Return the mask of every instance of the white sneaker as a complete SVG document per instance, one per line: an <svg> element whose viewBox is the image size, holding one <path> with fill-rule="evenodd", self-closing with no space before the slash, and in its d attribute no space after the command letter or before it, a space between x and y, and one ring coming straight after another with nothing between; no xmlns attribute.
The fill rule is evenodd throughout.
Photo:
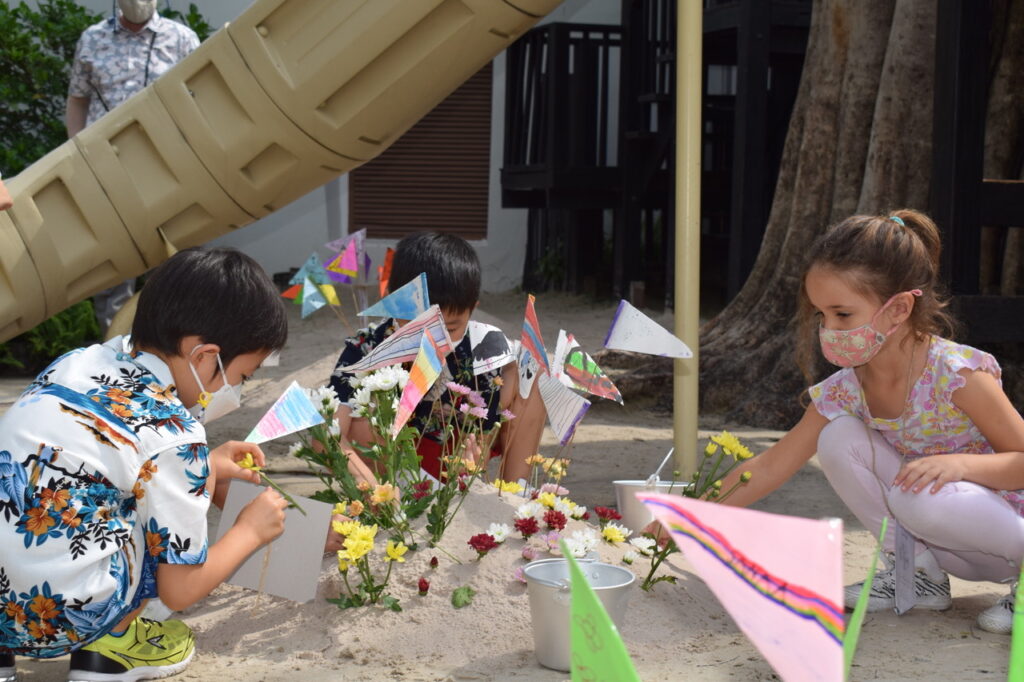
<svg viewBox="0 0 1024 682"><path fill-rule="evenodd" d="M997 634L1010 634L1012 630L1015 601L1014 597L1017 586L1016 582L1012 587L1009 595L1003 597L993 606L980 613L977 618L977 624L983 630Z"/></svg>
<svg viewBox="0 0 1024 682"><path fill-rule="evenodd" d="M924 568L918 567L915 572L914 581L916 599L915 608L940 611L949 609L952 605L950 585L948 575L940 570L941 578L934 580ZM886 565L886 570L877 572L872 583L866 608L867 612L876 612L895 608L895 561L892 553L887 553L882 557ZM854 609L860 596L864 581L844 587L844 602L847 609Z"/></svg>

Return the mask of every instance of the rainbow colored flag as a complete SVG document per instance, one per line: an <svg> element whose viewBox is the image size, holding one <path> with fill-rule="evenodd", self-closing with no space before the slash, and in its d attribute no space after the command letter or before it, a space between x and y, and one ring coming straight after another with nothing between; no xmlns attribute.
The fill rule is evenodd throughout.
<svg viewBox="0 0 1024 682"><path fill-rule="evenodd" d="M670 495L641 492L635 494L670 533L691 564L753 644L760 650L782 680L842 680L844 676L842 574L842 522L838 519L815 520L767 513Z"/></svg>
<svg viewBox="0 0 1024 682"><path fill-rule="evenodd" d="M535 299L534 295L528 295L528 298L521 338L522 347L529 354L527 360L533 359L545 373L550 373L550 367L534 305Z"/></svg>
<svg viewBox="0 0 1024 682"><path fill-rule="evenodd" d="M442 368L442 356L430 333L424 332L422 336L418 353L409 374L409 378L403 390L399 403L398 410L391 431L392 438L396 438L414 412L417 406L441 374Z"/></svg>
<svg viewBox="0 0 1024 682"><path fill-rule="evenodd" d="M268 440L300 431L324 422L323 418L311 401L306 392L296 381L292 383L262 418L244 440L247 442L259 444Z"/></svg>

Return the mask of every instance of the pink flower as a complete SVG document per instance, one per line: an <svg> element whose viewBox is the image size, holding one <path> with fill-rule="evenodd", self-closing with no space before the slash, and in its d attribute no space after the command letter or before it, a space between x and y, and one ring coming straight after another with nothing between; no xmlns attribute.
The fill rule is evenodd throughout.
<svg viewBox="0 0 1024 682"><path fill-rule="evenodd" d="M528 561L532 561L536 559L539 554L537 548L531 545L525 545L522 549L522 558Z"/></svg>
<svg viewBox="0 0 1024 682"><path fill-rule="evenodd" d="M553 551L559 548L559 541L561 537L557 531L550 531L542 537L546 543L550 551Z"/></svg>
<svg viewBox="0 0 1024 682"><path fill-rule="evenodd" d="M475 391L471 391L467 396L467 399L473 406L482 408L486 406L486 403L480 393Z"/></svg>
<svg viewBox="0 0 1024 682"><path fill-rule="evenodd" d="M471 389L461 384L451 381L446 382L446 386L451 392L462 395L467 395L471 394Z"/></svg>
<svg viewBox="0 0 1024 682"><path fill-rule="evenodd" d="M513 579L525 584L527 583L527 581L524 572L524 566L521 565L516 567L513 573Z"/></svg>
<svg viewBox="0 0 1024 682"><path fill-rule="evenodd" d="M477 417L481 419L485 419L489 416L487 410L481 407L474 407L469 410L469 414L473 416Z"/></svg>
<svg viewBox="0 0 1024 682"><path fill-rule="evenodd" d="M516 415L509 410L505 408L501 413L502 418L509 421L516 418Z"/></svg>
<svg viewBox="0 0 1024 682"><path fill-rule="evenodd" d="M469 411L470 407L469 403L462 403L459 407L459 411L464 414L465 414Z"/></svg>
<svg viewBox="0 0 1024 682"><path fill-rule="evenodd" d="M540 487L539 492L542 493L551 493L557 496L564 496L569 494L569 490L554 483L545 483Z"/></svg>

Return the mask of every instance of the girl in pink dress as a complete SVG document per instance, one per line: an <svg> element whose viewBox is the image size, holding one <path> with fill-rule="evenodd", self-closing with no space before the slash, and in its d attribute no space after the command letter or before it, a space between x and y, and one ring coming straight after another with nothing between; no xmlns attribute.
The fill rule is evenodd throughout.
<svg viewBox="0 0 1024 682"><path fill-rule="evenodd" d="M877 536L883 517L894 519L915 538L915 590L918 607L941 610L951 607L948 573L967 580L1010 582L1018 576L1024 552L1024 421L1002 390L1000 366L990 354L946 339L953 327L938 283L940 240L935 223L919 212L903 209L887 216L853 216L830 228L812 247L800 298L805 361L817 343L828 360L842 369L809 389L811 401L799 423L775 445L732 473L733 480L749 469L753 478L730 498L729 504L748 505L779 487L816 453L830 484L865 527ZM878 573L871 587L870 611L894 607L893 533L886 537L888 570ZM1012 625L1013 592L979 615L978 625L989 632L1009 633ZM860 591L860 584L847 587L846 604L852 608Z"/></svg>

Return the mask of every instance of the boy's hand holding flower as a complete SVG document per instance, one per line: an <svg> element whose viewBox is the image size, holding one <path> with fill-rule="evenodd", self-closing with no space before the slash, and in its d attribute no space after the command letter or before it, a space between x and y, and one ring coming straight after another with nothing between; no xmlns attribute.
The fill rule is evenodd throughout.
<svg viewBox="0 0 1024 682"><path fill-rule="evenodd" d="M227 441L210 452L211 466L217 479L224 479L235 478L257 484L261 483L259 470L266 465L266 457L258 445L239 441Z"/></svg>

